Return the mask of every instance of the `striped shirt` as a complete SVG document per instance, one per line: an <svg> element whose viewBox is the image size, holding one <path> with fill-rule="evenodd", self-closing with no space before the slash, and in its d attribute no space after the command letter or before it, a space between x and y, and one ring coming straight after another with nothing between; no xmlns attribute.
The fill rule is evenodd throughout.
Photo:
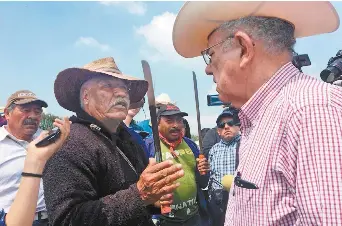
<svg viewBox="0 0 342 226"><path fill-rule="evenodd" d="M236 152L236 148L237 144L240 140L240 135L238 135L228 142L222 140L211 148L209 154L208 162L209 160L210 170L209 187L213 189L222 189L223 187L221 183L222 177L225 175L233 175L235 171Z"/></svg>
<svg viewBox="0 0 342 226"><path fill-rule="evenodd" d="M252 225L342 225L342 89L338 87L323 82L302 73L289 62L277 71L274 76L262 86L240 110L239 115L241 122L241 142L239 151L240 161L237 171L241 173L241 178L256 184L260 188L256 190L250 190L234 186L231 192L226 214L225 226Z"/></svg>

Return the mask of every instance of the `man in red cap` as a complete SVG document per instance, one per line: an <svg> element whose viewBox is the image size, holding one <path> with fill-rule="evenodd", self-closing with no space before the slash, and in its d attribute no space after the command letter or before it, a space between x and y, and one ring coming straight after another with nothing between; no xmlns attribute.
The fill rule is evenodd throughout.
<svg viewBox="0 0 342 226"><path fill-rule="evenodd" d="M162 160L171 160L175 163L180 163L183 167L185 176L182 178L177 180L181 185L174 191L173 196L174 198L171 207L171 213L162 215L160 217L160 222L161 226L174 226L178 225L191 226L208 226L208 217L204 195L201 189L207 187L209 175L208 174L202 175L199 173L202 171L206 173L210 170L206 159L198 159L199 151L196 144L182 133L183 123L183 117L188 115L187 113L183 112L176 106L170 103L165 105L161 104L157 105L157 115L159 135L162 155ZM153 137L150 137L145 140L148 151L147 156L154 157L155 153L154 146L154 141Z"/></svg>

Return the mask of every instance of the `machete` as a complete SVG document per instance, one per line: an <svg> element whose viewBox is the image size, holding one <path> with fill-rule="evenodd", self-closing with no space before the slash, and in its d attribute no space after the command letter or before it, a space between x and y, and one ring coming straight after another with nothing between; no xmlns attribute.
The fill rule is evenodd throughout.
<svg viewBox="0 0 342 226"><path fill-rule="evenodd" d="M201 159L205 158L204 153L203 155L203 150L201 132L201 126L200 115L199 104L198 95L197 80L195 72L193 70L193 79L194 87L195 99L196 105L197 119L198 131L199 145L200 153L199 158ZM205 175L205 172L200 172L201 175Z"/></svg>
<svg viewBox="0 0 342 226"><path fill-rule="evenodd" d="M157 162L162 162L162 156L160 144L159 134L157 120L155 101L155 98L153 84L151 70L149 65L147 61L143 60L141 61L145 80L149 83L147 94L149 107L151 124L152 124L152 130L154 142L155 153L155 157ZM169 205L163 205L162 204L161 209L162 214L166 214L171 212L171 209Z"/></svg>

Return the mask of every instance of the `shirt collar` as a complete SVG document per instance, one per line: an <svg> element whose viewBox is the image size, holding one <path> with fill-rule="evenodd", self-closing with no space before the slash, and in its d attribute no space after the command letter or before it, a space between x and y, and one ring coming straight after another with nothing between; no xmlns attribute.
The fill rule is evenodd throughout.
<svg viewBox="0 0 342 226"><path fill-rule="evenodd" d="M241 139L241 135L239 134L234 137L234 138L229 141L224 141L222 138L221 141L222 143L226 145L231 145L237 142Z"/></svg>
<svg viewBox="0 0 342 226"><path fill-rule="evenodd" d="M275 97L280 91L296 74L300 73L298 69L291 63L293 62L289 62L284 65L265 83L260 87L257 91L241 108L239 113L239 117L241 122L241 127L248 127L253 124L254 121L258 119L260 110L268 106Z"/></svg>
<svg viewBox="0 0 342 226"><path fill-rule="evenodd" d="M0 141L2 141L8 136L9 136L13 139L17 140L18 141L24 141L16 138L16 137L9 133L7 129L6 130L7 125L3 125L5 126L0 127ZM33 136L32 140L38 137L43 130L39 128L38 129L36 132Z"/></svg>
<svg viewBox="0 0 342 226"><path fill-rule="evenodd" d="M4 140L9 134L9 132L5 129L5 125L1 127L0 128L0 141Z"/></svg>

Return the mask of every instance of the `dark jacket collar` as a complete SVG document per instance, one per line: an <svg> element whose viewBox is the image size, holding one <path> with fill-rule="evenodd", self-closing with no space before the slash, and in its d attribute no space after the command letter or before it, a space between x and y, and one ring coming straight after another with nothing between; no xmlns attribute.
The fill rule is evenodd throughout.
<svg viewBox="0 0 342 226"><path fill-rule="evenodd" d="M111 132L106 129L103 124L85 112L83 111L84 112L80 112L76 113L76 115L71 116L69 120L73 123L79 123L85 125L91 129L91 130L102 133L102 134L115 143L118 137L118 135L116 132L114 133Z"/></svg>

